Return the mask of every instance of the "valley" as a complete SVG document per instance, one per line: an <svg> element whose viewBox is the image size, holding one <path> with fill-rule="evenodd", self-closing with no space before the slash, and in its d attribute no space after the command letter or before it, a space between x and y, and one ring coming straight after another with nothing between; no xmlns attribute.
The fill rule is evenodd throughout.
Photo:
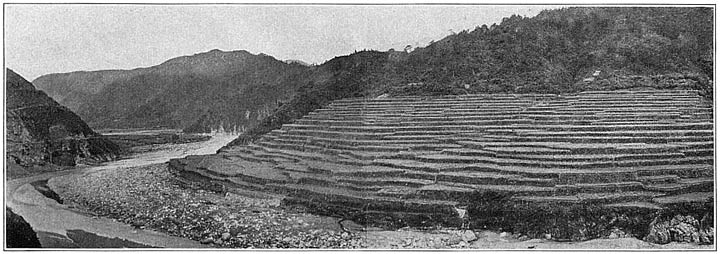
<svg viewBox="0 0 720 254"><path fill-rule="evenodd" d="M9 4L11 49L6 50L24 76L8 68L5 72L5 151L6 248L91 249L313 249L527 250L540 249L603 250L716 249L717 172L715 163L714 6L655 6L571 7L455 5L302 6L286 5L119 5L108 8L93 4L73 6ZM365 46L372 41L412 36L435 29L445 30L443 38L397 50ZM484 22L453 31L451 23L477 19ZM57 19L47 25L48 17L68 11L78 19ZM282 18L268 15L282 9ZM500 10L516 14L497 16Z"/></svg>

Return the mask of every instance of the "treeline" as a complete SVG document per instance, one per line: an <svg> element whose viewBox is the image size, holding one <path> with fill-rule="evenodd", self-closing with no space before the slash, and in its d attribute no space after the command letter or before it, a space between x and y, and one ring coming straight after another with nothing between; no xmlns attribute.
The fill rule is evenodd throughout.
<svg viewBox="0 0 720 254"><path fill-rule="evenodd" d="M450 92L455 88L470 86L471 92L560 93L580 91L587 88L582 80L591 76L596 71L600 71L600 79L612 76L641 75L655 75L671 73L698 74L712 77L713 10L709 8L566 8L557 10L547 10L532 18L514 16L503 19L502 24L478 27L472 31L463 31L410 53L406 60L397 66L396 71L405 83L422 83L434 88L443 87Z"/></svg>

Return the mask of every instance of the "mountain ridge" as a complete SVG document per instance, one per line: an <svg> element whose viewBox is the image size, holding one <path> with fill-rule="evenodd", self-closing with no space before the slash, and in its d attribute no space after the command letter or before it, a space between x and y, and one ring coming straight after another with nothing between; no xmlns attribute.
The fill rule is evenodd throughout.
<svg viewBox="0 0 720 254"><path fill-rule="evenodd" d="M240 103L230 109L252 115L243 120L236 116L235 126L241 127L250 124L250 117L257 119L259 115L272 109L277 100L282 100L295 90L293 79L297 79L304 66L290 65L265 54L253 54L245 50L223 51L215 49L205 52L173 58L154 66L123 71L111 71L85 72L74 81L71 76L75 73L39 77L36 81L37 85L54 97L60 98L61 103L78 112L92 126L102 128L187 128L196 122L198 116L208 115L213 108L224 107L221 102L232 100L250 101L254 99L236 95L240 90L270 90L264 95L253 93L263 101L255 100L255 104ZM212 127L216 128L223 122L232 122L224 115L212 119L208 126L202 126L201 131L208 131ZM93 79L101 81L92 84L90 76L98 76ZM201 100L203 105L188 105Z"/></svg>

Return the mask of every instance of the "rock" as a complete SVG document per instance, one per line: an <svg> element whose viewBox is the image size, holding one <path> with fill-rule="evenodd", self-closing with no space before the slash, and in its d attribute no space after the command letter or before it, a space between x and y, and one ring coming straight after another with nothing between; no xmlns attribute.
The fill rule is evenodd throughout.
<svg viewBox="0 0 720 254"><path fill-rule="evenodd" d="M227 241L229 238L230 240L231 234L228 232L226 232L222 234L221 237L222 240Z"/></svg>
<svg viewBox="0 0 720 254"><path fill-rule="evenodd" d="M628 237L628 234L617 228L613 228L609 234L607 238L609 239L613 239L624 238Z"/></svg>
<svg viewBox="0 0 720 254"><path fill-rule="evenodd" d="M672 241L689 243L694 242L700 242L698 228L697 230L698 221L691 216L687 216L683 217L678 215L671 220L669 230Z"/></svg>
<svg viewBox="0 0 720 254"><path fill-rule="evenodd" d="M688 224L693 227L697 227L700 225L699 224L698 220L691 216L686 216L676 215L671 221L671 226L678 225L684 223L684 224Z"/></svg>
<svg viewBox="0 0 720 254"><path fill-rule="evenodd" d="M213 242L214 241L213 239L208 237L208 238L203 239L199 242L202 244L209 244Z"/></svg>
<svg viewBox="0 0 720 254"><path fill-rule="evenodd" d="M612 231L614 232L612 232L608 235L608 239L617 239L620 237L615 233L617 232Z"/></svg>
<svg viewBox="0 0 720 254"><path fill-rule="evenodd" d="M411 245L412 243L412 238L406 238L403 243L403 247L407 247Z"/></svg>
<svg viewBox="0 0 720 254"><path fill-rule="evenodd" d="M507 232L503 232L498 236L502 237L506 237L510 234Z"/></svg>
<svg viewBox="0 0 720 254"><path fill-rule="evenodd" d="M470 242L476 240L477 238L476 234L471 230L466 230L462 233L461 238L462 240L466 242Z"/></svg>
<svg viewBox="0 0 720 254"><path fill-rule="evenodd" d="M451 237L446 240L445 241L447 245L456 245L461 241L462 241L461 237L456 236L452 236L454 237Z"/></svg>
<svg viewBox="0 0 720 254"><path fill-rule="evenodd" d="M714 240L714 228L712 227L707 227L709 228L701 229L699 232L699 243L702 244L713 244Z"/></svg>
<svg viewBox="0 0 720 254"><path fill-rule="evenodd" d="M670 223L666 221L662 222L658 222L658 217L650 223L650 229L648 235L644 239L645 241L658 244L666 244L671 241L671 237L669 229L670 227Z"/></svg>
<svg viewBox="0 0 720 254"><path fill-rule="evenodd" d="M219 245L223 244L223 240L219 239L218 239L214 241L214 244Z"/></svg>
<svg viewBox="0 0 720 254"><path fill-rule="evenodd" d="M545 235L544 233L544 238L548 240L551 240L552 239L552 235L548 233L546 233Z"/></svg>

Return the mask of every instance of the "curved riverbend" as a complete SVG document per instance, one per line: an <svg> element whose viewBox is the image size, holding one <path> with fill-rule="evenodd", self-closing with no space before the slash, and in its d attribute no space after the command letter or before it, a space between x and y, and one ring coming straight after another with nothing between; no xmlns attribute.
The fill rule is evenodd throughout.
<svg viewBox="0 0 720 254"><path fill-rule="evenodd" d="M148 153L138 154L126 159L106 163L98 166L82 167L71 170L52 172L30 177L10 180L6 182L5 192L6 206L11 208L16 213L22 216L33 228L37 233L44 248L59 248L71 246L79 246L85 248L114 247L145 247L143 246L178 248L201 248L205 246L198 242L183 238L170 236L156 231L136 229L128 225L105 218L97 217L75 211L56 201L43 195L34 188L31 183L69 174L85 174L105 170L111 170L119 168L141 166L166 162L170 159L192 155L211 154L232 140L235 136L227 135L215 135L210 140L202 142L173 145L168 145L162 149ZM104 245L94 246L88 243L76 243L69 237L68 232L92 237L93 241L97 241L97 237L106 238ZM61 242L66 242L71 244L57 244ZM115 244L109 246L107 242Z"/></svg>

